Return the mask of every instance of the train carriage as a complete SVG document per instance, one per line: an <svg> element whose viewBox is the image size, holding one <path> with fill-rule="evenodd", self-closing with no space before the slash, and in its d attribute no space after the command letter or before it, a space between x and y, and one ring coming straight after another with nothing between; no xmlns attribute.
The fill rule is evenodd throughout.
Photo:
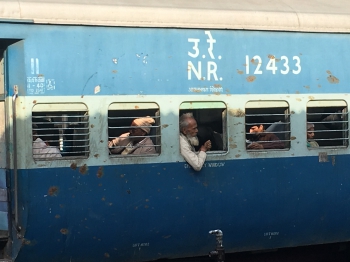
<svg viewBox="0 0 350 262"><path fill-rule="evenodd" d="M350 241L349 219L350 181L348 176L349 160L349 122L348 113L350 76L346 67L350 62L350 4L346 1L308 1L275 0L265 3L255 0L247 2L227 0L193 2L189 1L98 1L79 0L62 2L52 0L34 1L1 1L0 12L0 155L0 235L4 261L146 261L204 256L215 247L215 239L208 232L213 229L223 230L225 251L231 253ZM180 154L179 134L179 117L186 112L192 112L199 126L199 138L212 140L213 146L201 171L195 171ZM155 120L148 134L155 147L154 153L145 155L112 154L108 147L108 142L129 130L132 119L148 116ZM275 134L283 144L283 148L250 150L249 127L264 123L267 131ZM55 153L39 154L34 141L39 136ZM309 146L307 138L307 125L314 126L314 137L317 147Z"/></svg>

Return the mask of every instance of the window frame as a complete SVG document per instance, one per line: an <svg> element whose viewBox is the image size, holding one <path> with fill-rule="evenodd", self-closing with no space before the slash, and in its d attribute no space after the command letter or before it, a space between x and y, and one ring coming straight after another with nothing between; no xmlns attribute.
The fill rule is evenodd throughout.
<svg viewBox="0 0 350 262"><path fill-rule="evenodd" d="M248 149L247 146L245 147L247 152L253 152L262 151L266 152L275 151L286 151L290 150L291 146L291 120L290 122L291 113L290 106L288 102L284 100L248 100L245 105L245 118L246 144L250 142L246 137L250 135L249 130L253 123L254 124L258 125L259 123L264 125L264 130L274 134L278 137L280 141L284 142L284 148L276 149L278 148L262 149ZM264 117L264 122L248 122L246 119L250 117L253 119ZM254 111L259 109L263 109L264 113L260 113L254 112ZM268 108L272 111L277 111L277 113L268 113ZM252 114L248 111L253 111ZM283 129L280 132L279 129ZM268 125L268 127L265 126Z"/></svg>
<svg viewBox="0 0 350 262"><path fill-rule="evenodd" d="M109 158L117 158L140 157L158 157L161 153L161 123L160 106L155 102L113 102L108 106L107 119L107 133L108 141L110 141L118 136L111 136L111 129L117 129L124 130L119 135L121 135L129 129L132 121L136 118L140 118L150 116L155 120L155 123L150 127L153 134L146 136L151 138L156 150L156 154L125 154L127 155L109 153ZM110 120L123 121L121 120L125 119L126 124L122 126L116 127L110 127ZM133 113L131 113L131 116L123 116L111 117L109 113L113 111ZM144 112L154 110L154 115L140 113L139 115L135 114L138 110Z"/></svg>
<svg viewBox="0 0 350 262"><path fill-rule="evenodd" d="M320 99L316 100L309 100L306 105L306 111L305 109L306 118L306 122L314 125L315 127L314 133L316 137L314 140L318 143L319 147L308 147L307 146L308 150L312 150L332 148L348 148L349 144L349 114L348 105L346 101L341 99ZM324 121L319 119L316 121L314 120L320 116L324 116L327 115L340 116L341 120ZM334 129L334 126L330 129L326 129L326 125L332 123L341 123L342 127L341 129ZM337 133L335 132L340 132L342 133L341 137L329 138L322 138L324 133L329 135ZM342 145L321 145L324 144L331 143L331 141L335 141L338 140L344 141ZM334 112L335 108L341 109L341 112ZM323 111L328 108L332 111L327 112ZM313 113L309 111L312 109ZM307 126L305 132L307 133ZM322 118L324 119L328 117ZM307 134L305 137L307 138ZM321 128L324 127L324 129Z"/></svg>
<svg viewBox="0 0 350 262"><path fill-rule="evenodd" d="M31 113L31 123L32 137L33 135L33 131L49 130L58 131L57 133L52 133L47 135L42 134L38 136L44 137L47 136L49 139L55 136L58 136L58 140L46 140L49 142L57 142L59 146L50 146L58 149L62 157L34 157L33 152L33 140L32 147L32 156L35 161L48 161L72 159L87 159L90 155L90 131L89 110L85 103L38 103L33 106ZM51 128L44 127L40 128L39 125L47 125L48 123L54 126ZM70 113L78 112L82 115L67 115L66 112ZM72 142L73 145L64 145L64 141ZM81 124L84 126L80 128L70 127ZM64 148L73 148L73 150L64 152ZM74 150L76 148L84 148L81 152ZM68 130L73 130L72 134L64 133ZM45 123L42 121L48 118L51 120ZM77 121L69 122L69 119L75 119L76 117ZM63 138L71 135L72 140L65 138ZM43 119L40 121L36 121L33 119ZM87 133L79 133L81 131L85 131ZM78 145L82 142L86 142L81 145ZM76 129L80 131L75 133ZM80 139L75 139L74 137L78 137ZM59 121L58 118L62 118ZM37 127L33 126L37 124ZM84 137L81 140L80 137ZM76 154L81 153L83 154Z"/></svg>
<svg viewBox="0 0 350 262"><path fill-rule="evenodd" d="M227 113L228 109L226 103L221 101L185 101L180 104L179 109L179 117L184 113L192 113L197 123L198 127L205 122L201 121L202 117L198 117L198 110L208 110L213 109L222 110L220 118L221 123L221 127L222 133L216 132L216 137L221 137L222 143L222 150L212 150L205 152L210 155L213 154L228 154L228 142ZM201 144L197 147L200 148ZM212 146L214 145L212 140Z"/></svg>

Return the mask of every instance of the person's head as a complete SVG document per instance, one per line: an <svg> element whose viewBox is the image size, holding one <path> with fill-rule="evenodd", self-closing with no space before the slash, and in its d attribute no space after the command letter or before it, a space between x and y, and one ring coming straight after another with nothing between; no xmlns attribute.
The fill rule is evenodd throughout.
<svg viewBox="0 0 350 262"><path fill-rule="evenodd" d="M311 123L307 123L307 139L313 139L314 137L314 129L315 131L314 127L314 124Z"/></svg>
<svg viewBox="0 0 350 262"><path fill-rule="evenodd" d="M193 146L198 146L199 144L198 138L197 135L198 131L197 127L197 123L195 119L194 118L192 113L184 113L180 118L179 126L180 128L180 132L187 137L187 138Z"/></svg>
<svg viewBox="0 0 350 262"><path fill-rule="evenodd" d="M264 131L264 127L261 123L260 125L254 125L250 127L249 133L253 134L257 134L262 132Z"/></svg>
<svg viewBox="0 0 350 262"><path fill-rule="evenodd" d="M152 124L156 123L155 122L155 120L153 118L149 117L145 117L143 118L138 118L133 120L131 124L129 132L130 134L130 139L135 142L139 142L144 139L144 137L148 135L150 132Z"/></svg>

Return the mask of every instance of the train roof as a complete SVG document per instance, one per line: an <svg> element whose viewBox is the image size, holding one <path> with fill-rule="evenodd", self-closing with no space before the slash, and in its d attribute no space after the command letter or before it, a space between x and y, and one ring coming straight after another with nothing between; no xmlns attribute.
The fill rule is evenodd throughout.
<svg viewBox="0 0 350 262"><path fill-rule="evenodd" d="M350 32L350 1L346 0L261 0L202 0L198 1L180 0L100 0L96 1L86 0L22 0L18 1L10 0L0 0L0 21L7 21L46 24L98 25L104 26L139 27L184 28L227 29L262 30L308 32Z"/></svg>

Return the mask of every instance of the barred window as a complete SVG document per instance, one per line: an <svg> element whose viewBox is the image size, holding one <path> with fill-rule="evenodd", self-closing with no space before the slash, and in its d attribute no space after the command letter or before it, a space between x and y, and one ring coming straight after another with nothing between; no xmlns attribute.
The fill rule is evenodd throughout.
<svg viewBox="0 0 350 262"><path fill-rule="evenodd" d="M198 132L197 134L199 145L194 147L198 151L203 144L208 140L210 140L212 145L211 150L206 152L207 154L216 153L226 153L228 149L227 142L227 113L226 104L223 102L185 102L180 105L180 116L185 113L192 113L197 123Z"/></svg>
<svg viewBox="0 0 350 262"><path fill-rule="evenodd" d="M33 107L32 114L33 155L34 160L47 160L67 158L87 158L89 155L89 117L87 107L83 104L75 104L58 103L54 104L37 104Z"/></svg>
<svg viewBox="0 0 350 262"><path fill-rule="evenodd" d="M348 118L348 114L347 103L342 100L314 100L307 103L307 146L310 150L318 147L326 148L324 147L347 147L349 142Z"/></svg>
<svg viewBox="0 0 350 262"><path fill-rule="evenodd" d="M121 157L132 156L159 155L161 152L161 138L160 115L159 106L155 103L142 103L134 102L136 103L129 102L131 103L114 103L109 106L108 113L108 135L109 139L108 146L110 152L110 156Z"/></svg>
<svg viewBox="0 0 350 262"><path fill-rule="evenodd" d="M290 115L289 104L285 101L249 101L246 105L245 126L246 124L246 142L247 150L254 150L259 149L264 150L268 149L269 150L286 149L290 148Z"/></svg>

